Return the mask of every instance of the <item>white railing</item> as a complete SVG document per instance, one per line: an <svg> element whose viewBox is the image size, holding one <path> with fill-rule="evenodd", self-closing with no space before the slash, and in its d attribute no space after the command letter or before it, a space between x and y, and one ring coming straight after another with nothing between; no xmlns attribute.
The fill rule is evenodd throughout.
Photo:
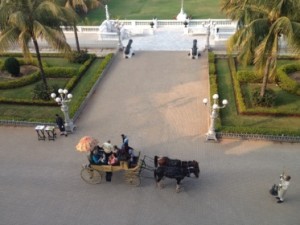
<svg viewBox="0 0 300 225"><path fill-rule="evenodd" d="M173 20L158 20L114 20L104 21L101 25L97 26L77 26L77 32L80 34L97 34L98 38L98 41L117 41L119 37L117 32L111 30L114 24L121 24L123 28L121 32L121 40L137 35L153 35L156 29L173 28L182 28L187 27L184 29L182 29L184 34L191 35L210 35L216 40L222 40L226 39L235 33L237 23L234 21L226 19L199 19L183 21ZM70 33L74 31L72 26L63 26L62 28L65 33ZM154 23L153 29L151 26L150 23Z"/></svg>
<svg viewBox="0 0 300 225"><path fill-rule="evenodd" d="M210 24L213 26L219 27L226 26L236 27L236 22L226 19L199 19L195 20L187 20L188 23L188 27L206 26ZM119 20L118 22L122 23L126 28L129 27L141 27L139 28L145 27L150 28L150 23L154 21L152 20ZM157 28L170 27L180 27L184 26L184 22L183 21L171 20L157 20ZM100 25L98 26L77 26L77 29L79 33L95 33L99 32ZM73 32L73 27L71 26L62 26L63 31L66 32Z"/></svg>
<svg viewBox="0 0 300 225"><path fill-rule="evenodd" d="M77 32L80 33L98 33L99 31L99 26L77 26ZM74 32L74 30L73 26L61 26L62 30L67 33L70 32Z"/></svg>
<svg viewBox="0 0 300 225"><path fill-rule="evenodd" d="M98 40L114 40L118 41L118 34L114 32L101 32L99 33L98 31Z"/></svg>

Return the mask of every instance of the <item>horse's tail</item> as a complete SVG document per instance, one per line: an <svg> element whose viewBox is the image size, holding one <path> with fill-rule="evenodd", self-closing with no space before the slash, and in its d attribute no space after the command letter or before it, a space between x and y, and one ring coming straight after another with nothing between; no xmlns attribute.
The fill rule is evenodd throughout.
<svg viewBox="0 0 300 225"><path fill-rule="evenodd" d="M157 167L158 165L158 156L155 155L154 158L154 166Z"/></svg>

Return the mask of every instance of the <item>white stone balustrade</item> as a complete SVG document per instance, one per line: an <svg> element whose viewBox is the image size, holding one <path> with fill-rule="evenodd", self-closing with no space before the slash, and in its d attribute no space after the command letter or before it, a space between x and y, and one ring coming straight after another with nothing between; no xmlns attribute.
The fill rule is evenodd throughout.
<svg viewBox="0 0 300 225"><path fill-rule="evenodd" d="M172 33L172 29L177 32L181 30L183 35L190 36L198 35L201 36L207 36L208 41L206 42L213 46L219 41L220 43L230 37L236 31L236 22L226 19L187 19L186 21L153 19L149 20L115 20L107 19L99 26L77 26L77 33L82 38L88 37L90 41L88 46L93 46L101 48L116 48L120 42L127 40L133 37L144 36L150 36L160 32L160 31ZM62 26L64 33L69 36L69 43L74 45L75 41L71 36L74 31L72 26ZM122 25L119 32L115 27L116 22ZM49 45L41 41L41 47L46 47ZM151 28L151 23L155 24ZM197 38L204 38L202 37L194 37Z"/></svg>

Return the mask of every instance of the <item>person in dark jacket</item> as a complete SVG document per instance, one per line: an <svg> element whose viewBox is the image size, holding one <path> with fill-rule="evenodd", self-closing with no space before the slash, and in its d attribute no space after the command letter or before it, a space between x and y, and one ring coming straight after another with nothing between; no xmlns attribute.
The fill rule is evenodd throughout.
<svg viewBox="0 0 300 225"><path fill-rule="evenodd" d="M122 140L122 144L121 148L123 148L127 150L129 149L129 140L127 136L123 134L121 134Z"/></svg>
<svg viewBox="0 0 300 225"><path fill-rule="evenodd" d="M67 133L65 129L64 121L61 116L60 117L57 113L56 115L56 123L60 131L60 135L64 135L67 136Z"/></svg>

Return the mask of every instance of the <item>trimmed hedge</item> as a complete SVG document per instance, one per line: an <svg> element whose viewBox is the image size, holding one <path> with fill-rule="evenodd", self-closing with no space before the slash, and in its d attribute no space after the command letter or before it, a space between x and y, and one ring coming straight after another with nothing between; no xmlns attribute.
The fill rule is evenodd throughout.
<svg viewBox="0 0 300 225"><path fill-rule="evenodd" d="M242 93L242 92L239 80L238 80L236 68L234 56L230 55L228 57L228 63L232 78L233 84L233 86L236 102L238 112L242 114L245 113L246 109L246 107Z"/></svg>
<svg viewBox="0 0 300 225"><path fill-rule="evenodd" d="M215 58L215 54L213 52L209 52L208 54L209 66L209 73L210 89L210 93L218 93L217 78L216 71ZM211 100L213 99L209 99ZM210 101L212 102L214 101Z"/></svg>
<svg viewBox="0 0 300 225"><path fill-rule="evenodd" d="M239 82L244 83L257 83L262 81L262 76L258 75L255 71L246 70L242 70L237 72L237 78Z"/></svg>
<svg viewBox="0 0 300 225"><path fill-rule="evenodd" d="M231 133L250 134L271 135L286 136L300 136L300 129L299 131L295 130L290 130L289 128L275 129L270 130L269 128L265 128L259 127L260 128L252 127L240 127L226 126L222 126L222 128L221 132L224 133Z"/></svg>
<svg viewBox="0 0 300 225"><path fill-rule="evenodd" d="M36 100L38 99L29 101L26 99L18 99L6 98L0 97L0 103L5 104L9 104L26 105L31 105L48 106L57 106L57 103L52 101L50 101Z"/></svg>
<svg viewBox="0 0 300 225"><path fill-rule="evenodd" d="M73 104L70 106L69 111L71 116L74 116L76 112L80 107L86 97L92 88L95 84L97 80L101 77L103 72L111 60L113 56L113 54L111 53L107 55L106 55L104 59L101 62L98 69L97 70L93 75L91 79L89 79L89 83L85 86L85 90L81 92L81 94L78 98L76 102L73 101Z"/></svg>
<svg viewBox="0 0 300 225"><path fill-rule="evenodd" d="M288 74L298 71L300 71L300 63L296 63L298 64L287 64L282 66L277 69L277 73L276 78L278 85L284 90L288 92L293 94L300 95L300 84L295 80L291 78L290 77Z"/></svg>
<svg viewBox="0 0 300 225"><path fill-rule="evenodd" d="M209 102L211 108L214 101L211 94L214 93L218 93L217 77L216 72L217 72L215 62L215 55L213 52L209 52L208 55L209 71L209 75L210 91L210 95ZM218 118L216 121L216 129L220 129L218 128L221 127L221 120Z"/></svg>
<svg viewBox="0 0 300 225"><path fill-rule="evenodd" d="M67 89L71 92L76 85L92 63L96 58L96 55L91 55L89 59L80 67L78 72L69 80L65 87Z"/></svg>
<svg viewBox="0 0 300 225"><path fill-rule="evenodd" d="M78 70L73 68L55 67L51 68L47 67L49 68L44 68L44 72L45 72L47 78L70 78L77 75L78 71Z"/></svg>
<svg viewBox="0 0 300 225"><path fill-rule="evenodd" d="M40 80L40 74L38 70L37 72L35 72L30 75L16 79L13 80L3 81L0 82L0 89L9 89L18 88L27 85L31 84Z"/></svg>

